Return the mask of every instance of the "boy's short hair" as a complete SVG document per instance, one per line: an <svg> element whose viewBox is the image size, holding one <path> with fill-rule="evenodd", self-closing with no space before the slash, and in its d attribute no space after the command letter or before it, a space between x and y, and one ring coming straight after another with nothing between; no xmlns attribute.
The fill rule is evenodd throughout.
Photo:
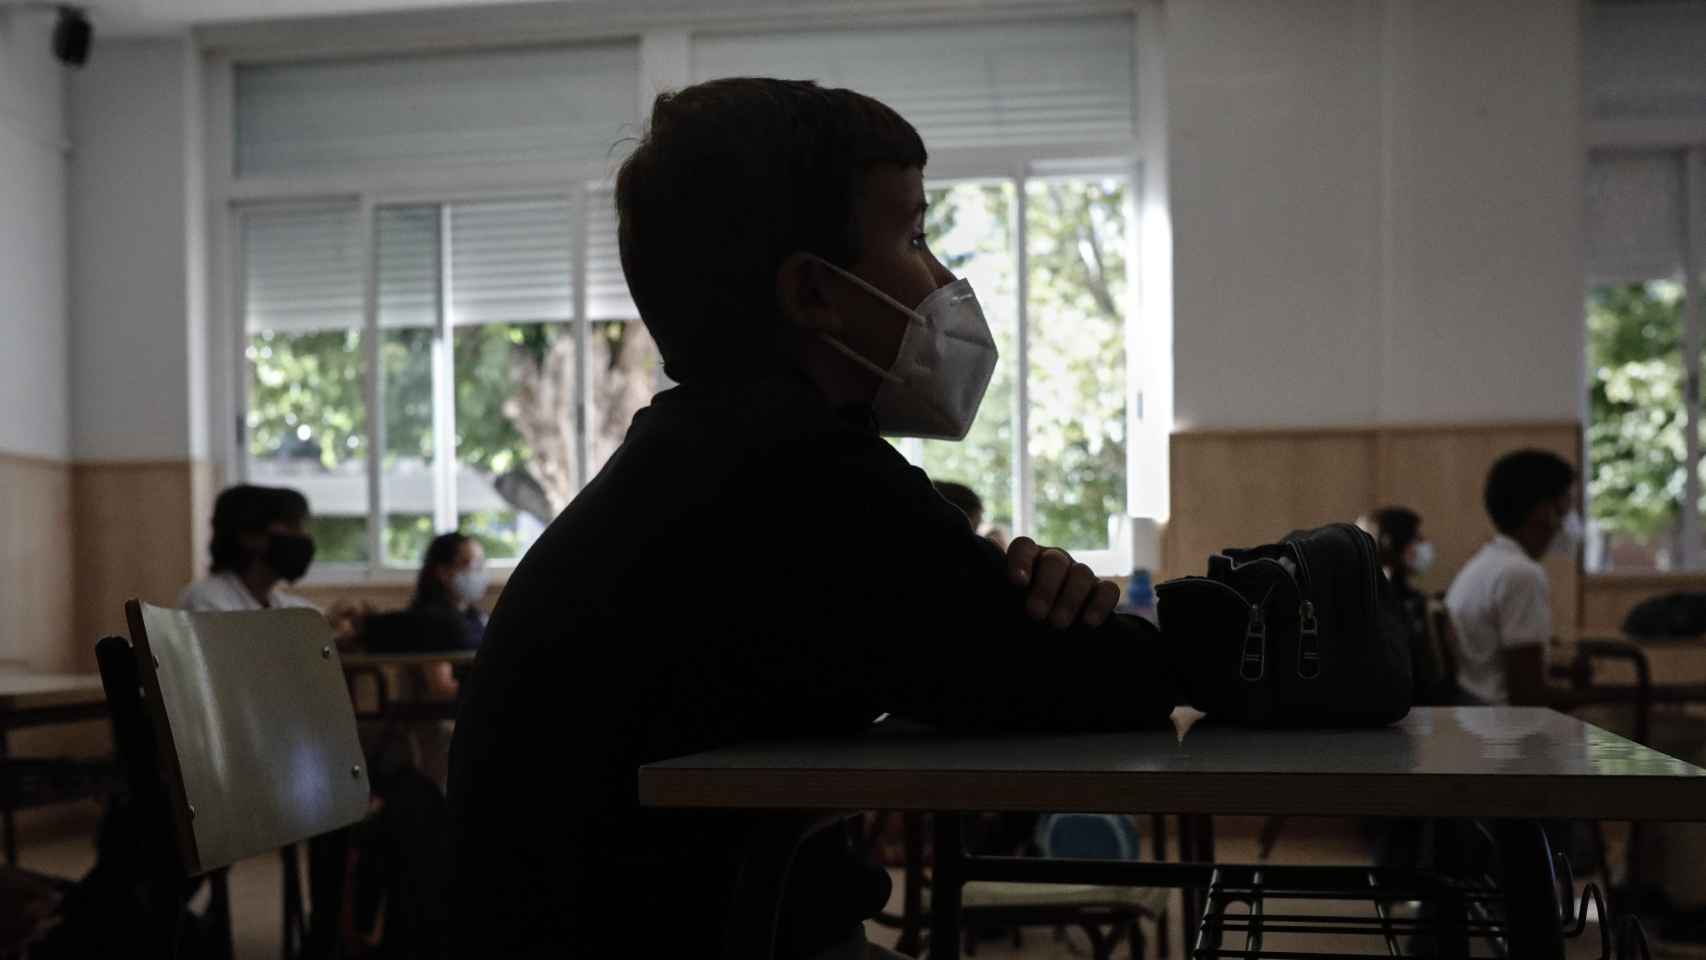
<svg viewBox="0 0 1706 960"><path fill-rule="evenodd" d="M1410 509L1398 506L1390 506L1376 510L1371 518L1375 529L1375 534L1380 550L1396 553L1402 552L1415 540L1419 532L1421 519L1419 515Z"/></svg>
<svg viewBox="0 0 1706 960"><path fill-rule="evenodd" d="M1526 449L1506 454L1495 463L1489 472L1485 486L1484 501L1488 515L1497 530L1508 535L1519 529L1538 505L1568 493L1576 478L1575 468L1556 454L1544 450Z"/></svg>
<svg viewBox="0 0 1706 960"><path fill-rule="evenodd" d="M647 130L616 176L615 192L620 257L632 298L662 355L667 375L679 382L766 362L774 354L779 317L775 297L775 273L786 256L804 250L843 266L858 258L855 210L863 173L880 164L923 168L928 157L917 131L890 107L853 91L820 87L815 82L732 77L703 83L656 97Z"/></svg>

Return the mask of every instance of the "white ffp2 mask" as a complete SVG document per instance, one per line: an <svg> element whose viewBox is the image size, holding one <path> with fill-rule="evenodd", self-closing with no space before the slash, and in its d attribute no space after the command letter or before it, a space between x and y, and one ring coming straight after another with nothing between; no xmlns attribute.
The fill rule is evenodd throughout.
<svg viewBox="0 0 1706 960"><path fill-rule="evenodd" d="M1432 567L1436 559L1435 549L1431 541L1420 541L1413 545L1407 565L1412 573L1418 576L1424 576Z"/></svg>
<svg viewBox="0 0 1706 960"><path fill-rule="evenodd" d="M459 571L452 576L450 587L454 599L458 607L463 608L476 606L483 600L489 584L488 574L482 569L470 568Z"/></svg>
<svg viewBox="0 0 1706 960"><path fill-rule="evenodd" d="M909 318L892 366L885 370L832 335L822 334L825 342L883 380L872 405L879 430L886 435L961 440L969 432L989 383L999 355L980 305L968 280L961 278L934 290L915 308L908 308L867 281L821 258L814 258Z"/></svg>
<svg viewBox="0 0 1706 960"><path fill-rule="evenodd" d="M1585 532L1582 516L1573 508L1564 518L1563 522L1549 544L1549 552L1564 557L1573 556L1583 540Z"/></svg>

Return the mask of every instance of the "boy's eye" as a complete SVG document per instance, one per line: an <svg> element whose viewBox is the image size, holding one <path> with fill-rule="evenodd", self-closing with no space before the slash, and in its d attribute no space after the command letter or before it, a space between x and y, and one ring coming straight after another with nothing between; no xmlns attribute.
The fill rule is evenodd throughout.
<svg viewBox="0 0 1706 960"><path fill-rule="evenodd" d="M912 236L910 242L912 247L916 250L926 250L928 247L928 240L925 233L919 232Z"/></svg>

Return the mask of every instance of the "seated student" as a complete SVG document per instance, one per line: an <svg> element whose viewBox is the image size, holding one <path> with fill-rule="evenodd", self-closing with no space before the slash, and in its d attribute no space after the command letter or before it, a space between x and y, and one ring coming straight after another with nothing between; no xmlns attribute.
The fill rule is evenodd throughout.
<svg viewBox="0 0 1706 960"><path fill-rule="evenodd" d="M965 516L971 529L975 532L981 531L983 516L983 504L976 492L966 485L951 481L935 481L933 485L938 494L961 511Z"/></svg>
<svg viewBox="0 0 1706 960"><path fill-rule="evenodd" d="M1422 535L1420 515L1406 508L1395 506L1379 509L1367 517L1364 524L1376 541L1382 567L1392 585L1410 644L1415 703L1437 705L1455 702L1456 694L1446 659L1449 654L1437 648L1429 622L1428 598L1414 585L1414 579L1425 575L1434 563L1434 545Z"/></svg>
<svg viewBox="0 0 1706 960"><path fill-rule="evenodd" d="M1162 725L1181 697L1177 666L1148 624L1112 613L1119 591L1065 554L1018 538L1005 558L880 435L963 436L977 410L995 358L975 297L925 245L924 144L908 122L872 98L807 82L743 78L708 82L656 98L649 128L616 178L620 252L630 291L676 385L636 416L621 447L521 560L493 613L455 732L450 787L458 864L450 903L461 953L500 956L707 955L721 942L741 844L755 822L749 815L644 809L637 803L637 767L651 761L762 738L858 734L885 712L959 731L1088 731ZM890 892L886 873L856 861L843 834L829 829L805 843L794 858L779 926L782 958L865 955L861 921L881 910ZM826 536L809 520L829 510L853 536Z"/></svg>
<svg viewBox="0 0 1706 960"><path fill-rule="evenodd" d="M312 560L315 544L304 528L310 509L305 497L293 489L241 484L222 491L216 499L212 521L210 574L185 588L178 599L178 607L190 611L244 611L298 607L315 608L311 602L277 588L282 581L292 583L303 578Z"/></svg>
<svg viewBox="0 0 1706 960"><path fill-rule="evenodd" d="M937 492L950 503L959 508L965 515L972 531L979 533L1004 552L1008 545L1008 534L1003 527L992 525L985 530L983 523L984 509L982 501L976 492L966 485L951 481L935 481L934 486Z"/></svg>
<svg viewBox="0 0 1706 960"><path fill-rule="evenodd" d="M366 614L362 622L362 645L374 652L412 653L478 649L483 637L486 618L480 607L490 583L485 568L485 552L480 542L458 531L437 536L426 549L409 606L403 612Z"/></svg>
<svg viewBox="0 0 1706 960"><path fill-rule="evenodd" d="M1469 560L1450 586L1446 600L1456 632L1457 682L1465 694L1487 704L1545 705L1562 702L1567 691L1551 689L1546 680L1547 654L1553 635L1548 576L1539 561L1550 552L1571 554L1580 543L1582 525L1573 500L1575 468L1554 453L1523 449L1500 458L1489 471L1484 494L1485 507L1498 533Z"/></svg>

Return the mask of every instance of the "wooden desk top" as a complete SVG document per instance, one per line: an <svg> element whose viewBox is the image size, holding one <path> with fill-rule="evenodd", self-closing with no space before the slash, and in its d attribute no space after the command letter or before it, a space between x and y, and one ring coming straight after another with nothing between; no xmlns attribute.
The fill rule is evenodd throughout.
<svg viewBox="0 0 1706 960"><path fill-rule="evenodd" d="M104 691L99 674L59 674L8 673L0 675L0 711L18 712L37 708L80 705L92 705L104 703Z"/></svg>
<svg viewBox="0 0 1706 960"><path fill-rule="evenodd" d="M1375 730L1256 730L1201 724L1180 735L1167 730L1073 736L968 738L933 735L873 735L853 739L740 746L647 765L638 770L641 804L655 807L948 810L1008 810L1269 815L1511 817L1706 821L1706 771L1543 707L1417 708L1401 724Z"/></svg>
<svg viewBox="0 0 1706 960"><path fill-rule="evenodd" d="M398 667L421 666L443 663L458 665L474 663L476 656L476 651L461 650L439 652L374 654L370 653L348 653L339 655L344 669L353 669L375 667Z"/></svg>

